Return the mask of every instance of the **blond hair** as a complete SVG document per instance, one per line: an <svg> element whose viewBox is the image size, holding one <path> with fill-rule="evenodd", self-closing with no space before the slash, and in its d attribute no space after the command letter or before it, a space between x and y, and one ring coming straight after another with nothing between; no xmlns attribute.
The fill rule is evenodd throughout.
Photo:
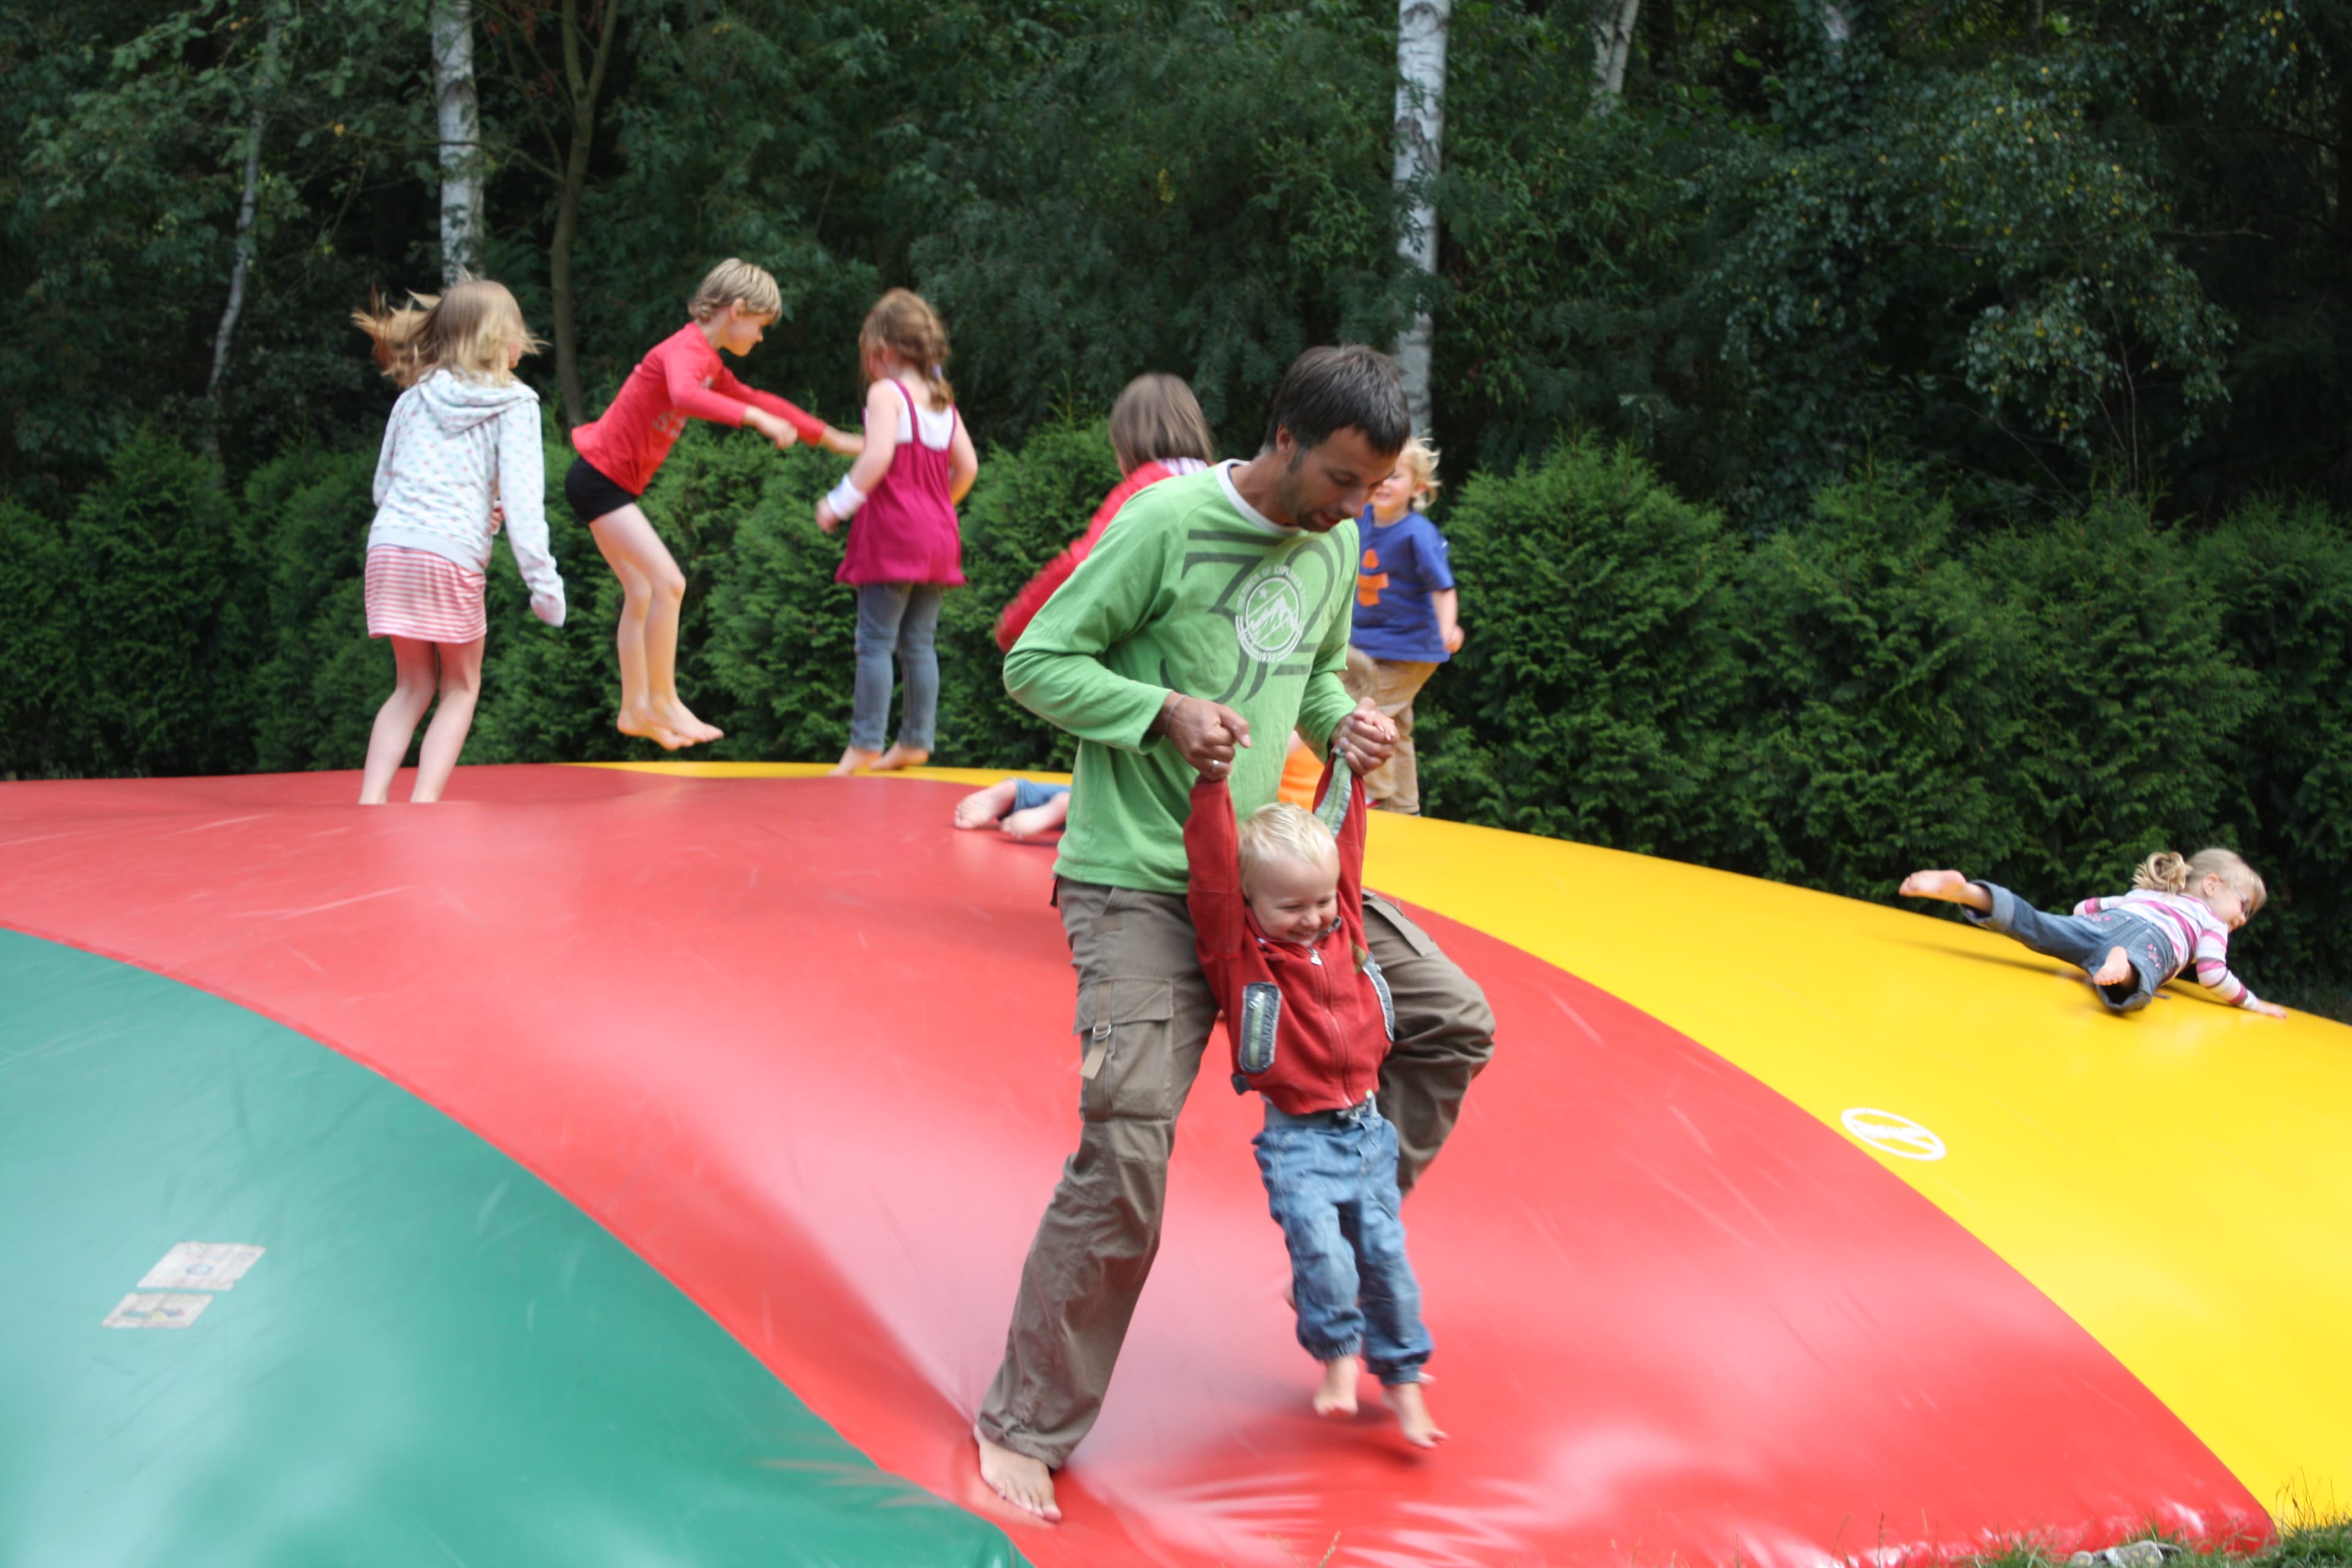
<svg viewBox="0 0 2352 1568"><path fill-rule="evenodd" d="M1213 438L1192 389L1182 378L1164 373L1150 373L1136 377L1119 394L1109 415L1109 436L1121 472L1129 474L1148 462L1186 457L1207 464L1215 460Z"/></svg>
<svg viewBox="0 0 2352 1568"><path fill-rule="evenodd" d="M1437 477L1439 454L1423 437L1415 436L1408 440L1398 455L1397 466L1412 475L1412 486L1410 495L1416 500L1424 493L1434 494L1442 486Z"/></svg>
<svg viewBox="0 0 2352 1568"><path fill-rule="evenodd" d="M1241 878L1245 889L1265 863L1280 857L1319 868L1330 862L1338 854L1333 834L1315 814L1286 802L1276 801L1259 808L1241 822L1238 840Z"/></svg>
<svg viewBox="0 0 2352 1568"><path fill-rule="evenodd" d="M503 285L486 279L465 279L437 296L409 293L407 304L386 310L379 298L372 299L371 310L352 312L352 322L374 340L373 355L383 374L405 388L441 368L472 380L503 384L513 380L509 352L519 344L525 353L540 352L545 344L529 331L516 300Z"/></svg>
<svg viewBox="0 0 2352 1568"><path fill-rule="evenodd" d="M772 321L782 315L782 304L780 289L773 277L764 268L730 257L710 269L688 304L694 321L706 323L726 311L730 305L740 300L748 313Z"/></svg>
<svg viewBox="0 0 2352 1568"><path fill-rule="evenodd" d="M953 402L953 388L943 374L950 352L944 322L926 300L910 290L899 287L887 291L869 311L858 335L861 363L875 352L885 349L923 372L933 411L945 411Z"/></svg>
<svg viewBox="0 0 2352 1568"><path fill-rule="evenodd" d="M2226 848L2208 847L2187 858L2172 851L2156 852L2134 871L2134 888L2190 896L2208 876L2219 878L2239 896L2249 916L2260 910L2267 897L2263 880L2241 856Z"/></svg>

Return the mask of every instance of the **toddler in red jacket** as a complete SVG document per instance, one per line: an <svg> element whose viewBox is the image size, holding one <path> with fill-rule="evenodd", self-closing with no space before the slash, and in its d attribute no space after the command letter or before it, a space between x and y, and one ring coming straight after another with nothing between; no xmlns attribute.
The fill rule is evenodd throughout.
<svg viewBox="0 0 2352 1568"><path fill-rule="evenodd" d="M1407 1440L1424 1448L1443 1440L1421 1390L1422 1369L1432 1352L1401 1225L1396 1131L1379 1113L1375 1091L1393 1033L1393 1003L1364 938L1361 881L1366 806L1363 786L1337 757L1327 768L1316 813L1277 800L1239 822L1224 779L1204 774L1193 788L1186 830L1190 902L1201 964L1223 1006L1237 1093L1255 1089L1265 1100L1265 1126L1253 1141L1273 1215L1283 1230L1291 1260L1299 1342L1325 1366L1313 1407L1322 1415L1354 1415L1359 1373L1367 1364L1382 1384Z"/></svg>

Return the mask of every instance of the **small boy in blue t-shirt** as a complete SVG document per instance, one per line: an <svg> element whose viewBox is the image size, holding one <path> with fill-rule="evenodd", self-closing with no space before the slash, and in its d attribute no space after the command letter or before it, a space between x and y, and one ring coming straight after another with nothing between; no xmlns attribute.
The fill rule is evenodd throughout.
<svg viewBox="0 0 2352 1568"><path fill-rule="evenodd" d="M1444 536L1419 508L1438 489L1436 452L1418 436L1406 444L1391 476L1371 491L1370 503L1360 521L1362 549L1351 639L1351 663L1367 673L1375 704L1398 725L1399 738L1392 761L1363 777L1371 806L1414 815L1420 808L1412 735L1414 697L1437 667L1463 647L1455 584Z"/></svg>

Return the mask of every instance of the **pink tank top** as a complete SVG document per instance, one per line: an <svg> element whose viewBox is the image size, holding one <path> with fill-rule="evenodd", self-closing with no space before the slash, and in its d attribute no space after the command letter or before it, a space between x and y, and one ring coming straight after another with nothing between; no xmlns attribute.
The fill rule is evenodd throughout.
<svg viewBox="0 0 2352 1568"><path fill-rule="evenodd" d="M950 496L951 451L956 412L949 410L949 443L935 449L922 439L922 418L904 386L894 379L891 384L907 402L908 438L897 443L888 469L850 522L847 547L835 580L845 584L918 583L962 585L959 521Z"/></svg>

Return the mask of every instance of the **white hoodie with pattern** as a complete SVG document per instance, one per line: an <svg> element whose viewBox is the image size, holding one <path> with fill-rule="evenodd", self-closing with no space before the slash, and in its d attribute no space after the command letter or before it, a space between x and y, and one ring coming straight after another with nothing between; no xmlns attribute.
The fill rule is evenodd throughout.
<svg viewBox="0 0 2352 1568"><path fill-rule="evenodd" d="M401 395L387 425L373 489L377 512L366 544L431 552L475 572L487 572L498 527L491 508L502 505L509 544L539 619L560 627L566 615L563 584L550 549L544 499L545 475L537 394L520 382L489 383L436 370Z"/></svg>

